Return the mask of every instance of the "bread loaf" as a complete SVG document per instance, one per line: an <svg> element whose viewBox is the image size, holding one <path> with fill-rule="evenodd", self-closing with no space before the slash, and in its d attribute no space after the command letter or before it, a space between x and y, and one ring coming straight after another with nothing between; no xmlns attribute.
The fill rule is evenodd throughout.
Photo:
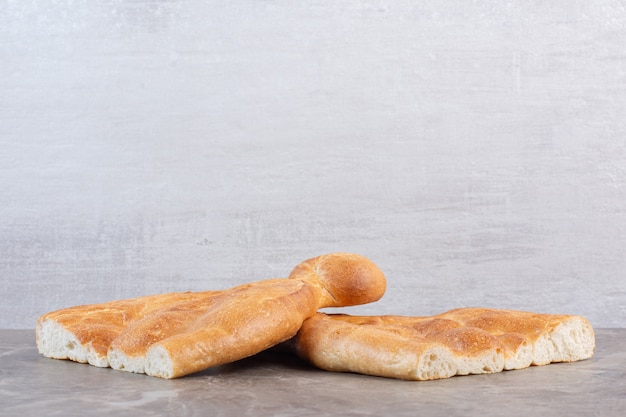
<svg viewBox="0 0 626 417"><path fill-rule="evenodd" d="M171 293L69 308L42 315L37 322L36 332L38 351L50 358L65 359L165 378L174 378L249 356L293 337L306 319L314 315L319 308L353 305L375 301L383 295L386 286L385 277L372 261L359 255L343 253L334 253L310 259L297 266L287 279L270 279L241 285L227 290L190 293Z"/></svg>
<svg viewBox="0 0 626 417"><path fill-rule="evenodd" d="M585 359L593 355L595 344L594 332L589 322L581 316L539 314L527 312L478 308L463 308L430 317L329 315L320 313L306 320L295 338L287 344L302 358L322 369L341 372L353 372L371 375L411 380L426 380L446 378L456 375L490 373L523 368L533 365L543 365L553 362L567 362Z"/></svg>
<svg viewBox="0 0 626 417"><path fill-rule="evenodd" d="M58 359L67 359L100 367L109 367L107 355L109 347L114 340L132 323L161 310L174 309L179 303L194 302L198 300L209 300L220 292L182 292L154 295L97 304L84 305L66 308L42 315L37 321L36 330L36 341L40 353L47 357Z"/></svg>

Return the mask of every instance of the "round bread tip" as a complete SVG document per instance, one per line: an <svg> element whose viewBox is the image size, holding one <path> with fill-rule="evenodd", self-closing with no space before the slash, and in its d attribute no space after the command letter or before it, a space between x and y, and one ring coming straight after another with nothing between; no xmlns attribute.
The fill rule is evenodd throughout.
<svg viewBox="0 0 626 417"><path fill-rule="evenodd" d="M293 269L289 276L290 279L302 279L322 288L323 298L319 308L348 306L364 304L376 301L381 298L386 289L386 279L382 271L369 259L361 255L349 253L331 253L312 258L302 262Z"/></svg>

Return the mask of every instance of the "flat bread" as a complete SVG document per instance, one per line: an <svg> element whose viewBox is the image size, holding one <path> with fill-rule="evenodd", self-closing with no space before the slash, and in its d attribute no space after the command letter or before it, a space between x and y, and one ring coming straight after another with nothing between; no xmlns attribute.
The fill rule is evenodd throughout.
<svg viewBox="0 0 626 417"><path fill-rule="evenodd" d="M594 332L589 322L581 316L540 314L527 312L479 308L461 308L431 317L329 315L321 312L306 320L295 338L286 344L302 358L322 369L330 371L347 372L410 380L428 380L446 378L456 375L491 373L559 362L576 361L592 357L595 347Z"/></svg>
<svg viewBox="0 0 626 417"><path fill-rule="evenodd" d="M44 314L37 320L36 333L37 347L41 354L50 358L65 359L165 378L175 378L252 355L293 337L300 328L304 320L314 315L319 308L362 304L378 300L385 291L386 283L384 275L372 261L359 255L343 253L335 253L312 258L297 265L288 277L254 282L221 291L170 293L92 305L72 307Z"/></svg>

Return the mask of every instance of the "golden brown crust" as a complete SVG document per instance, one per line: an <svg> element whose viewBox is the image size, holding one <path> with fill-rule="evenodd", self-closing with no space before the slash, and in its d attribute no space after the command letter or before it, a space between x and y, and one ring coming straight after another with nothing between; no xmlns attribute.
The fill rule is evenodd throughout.
<svg viewBox="0 0 626 417"><path fill-rule="evenodd" d="M592 356L595 345L592 327L587 320L579 316L539 314L527 312L478 308L464 308L429 317L328 315L320 313L305 321L297 336L291 343L298 355L323 369L335 371L347 371L405 379L431 379L444 378L459 374L496 372L506 369L520 369L534 364L539 365L552 362L580 360Z"/></svg>
<svg viewBox="0 0 626 417"><path fill-rule="evenodd" d="M123 300L118 300L96 304L75 306L47 313L38 318L38 326L48 320L56 322L73 334L80 344L87 346L98 356L106 357L110 345L130 324L146 316L167 308L174 309L178 304L193 303L210 298L219 293L218 291L207 291L205 292L179 292L146 296Z"/></svg>
<svg viewBox="0 0 626 417"><path fill-rule="evenodd" d="M268 348L294 336L305 319L315 314L316 310L323 307L359 304L377 300L385 290L385 276L371 261L359 255L336 253L310 259L294 269L288 279L275 279L253 282L222 291L210 291L198 293L171 293L93 305L73 307L42 315L37 323L37 343L40 353L50 357L73 360L168 378L174 378L212 366L240 359ZM348 291L353 284L355 292Z"/></svg>
<svg viewBox="0 0 626 417"><path fill-rule="evenodd" d="M386 279L381 270L370 260L360 255L347 253L333 253L312 258L302 262L293 269L288 277L304 280L322 289L322 298L319 308L349 306L369 303L381 299L386 289Z"/></svg>
<svg viewBox="0 0 626 417"><path fill-rule="evenodd" d="M248 288L244 297L236 292L227 292L216 298L215 304L201 314L186 332L182 332L152 345L151 349L163 349L169 352L179 352L173 358L173 373L167 377L177 377L253 355L286 340L295 335L305 319L315 314L318 307L319 294L316 289L298 280L281 280L260 283Z"/></svg>

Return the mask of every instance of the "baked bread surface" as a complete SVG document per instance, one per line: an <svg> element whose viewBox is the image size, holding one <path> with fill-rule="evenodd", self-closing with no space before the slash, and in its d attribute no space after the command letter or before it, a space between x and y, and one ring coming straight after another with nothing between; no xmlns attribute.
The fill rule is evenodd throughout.
<svg viewBox="0 0 626 417"><path fill-rule="evenodd" d="M175 378L252 355L293 337L306 319L314 315L319 308L352 305L376 301L384 294L386 283L384 275L372 261L359 255L343 253L333 253L310 259L297 266L287 278L268 279L241 285L227 290L217 291L170 293L68 308L44 314L37 320L36 337L39 352L47 357L63 359L165 378Z"/></svg>
<svg viewBox="0 0 626 417"><path fill-rule="evenodd" d="M296 337L287 343L300 357L325 370L343 372L352 372L385 377L412 380L426 380L447 378L456 375L491 373L559 362L568 362L586 359L592 356L595 348L595 339L592 325L582 316L540 314L528 312L480 308L463 308L428 317L388 316L356 316L318 313L304 322Z"/></svg>

